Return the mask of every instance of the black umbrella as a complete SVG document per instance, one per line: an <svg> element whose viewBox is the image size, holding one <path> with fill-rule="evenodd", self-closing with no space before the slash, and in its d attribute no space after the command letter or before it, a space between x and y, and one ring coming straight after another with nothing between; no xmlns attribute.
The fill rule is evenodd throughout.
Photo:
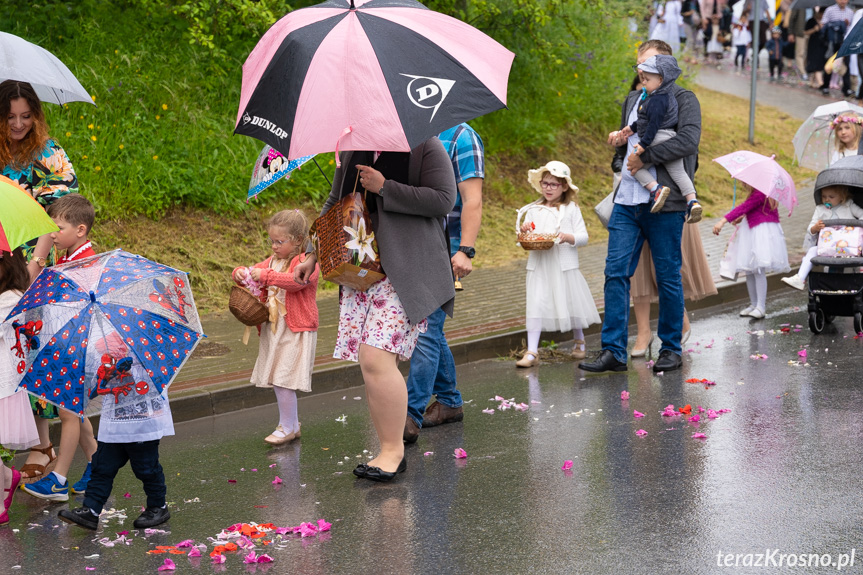
<svg viewBox="0 0 863 575"><path fill-rule="evenodd" d="M841 47L837 55L837 59L847 55L863 53L863 26L861 26L863 19L861 19L854 26L848 34L843 42Z"/></svg>

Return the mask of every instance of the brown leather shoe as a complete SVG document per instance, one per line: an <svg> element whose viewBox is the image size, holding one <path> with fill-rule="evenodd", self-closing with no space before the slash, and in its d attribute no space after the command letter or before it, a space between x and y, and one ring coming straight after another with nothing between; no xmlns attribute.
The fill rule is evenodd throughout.
<svg viewBox="0 0 863 575"><path fill-rule="evenodd" d="M416 442L418 438L420 432L420 428L414 420L409 416L407 416L403 435L403 440L405 443L412 444Z"/></svg>
<svg viewBox="0 0 863 575"><path fill-rule="evenodd" d="M423 427L430 427L442 424L462 421L464 416L462 407L452 408L435 401L426 410L423 417Z"/></svg>

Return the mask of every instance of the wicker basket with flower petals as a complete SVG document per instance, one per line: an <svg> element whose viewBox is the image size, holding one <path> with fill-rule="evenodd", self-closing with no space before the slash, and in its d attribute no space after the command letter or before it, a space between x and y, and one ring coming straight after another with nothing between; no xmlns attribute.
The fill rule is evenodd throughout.
<svg viewBox="0 0 863 575"><path fill-rule="evenodd" d="M518 243L525 251L544 250L550 249L559 242L560 220L559 211L544 205L533 203L522 207L517 211L516 228ZM530 231L521 231L523 219L531 225ZM548 224L549 220L554 221L553 225ZM530 211L535 213L529 217ZM538 220L540 225L535 224Z"/></svg>

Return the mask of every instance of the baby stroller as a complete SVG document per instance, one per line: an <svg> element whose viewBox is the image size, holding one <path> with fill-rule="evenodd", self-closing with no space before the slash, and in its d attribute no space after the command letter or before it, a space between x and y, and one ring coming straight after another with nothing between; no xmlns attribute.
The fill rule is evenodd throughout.
<svg viewBox="0 0 863 575"><path fill-rule="evenodd" d="M852 316L855 333L863 333L863 274L859 271L863 263L863 257L829 257L817 256L811 260L814 267L808 278L808 297L809 329L817 335L837 316ZM839 160L821 172L817 177L814 192L816 204L822 203L821 190L832 185L848 185L853 200L857 205L863 207L863 156L851 156ZM829 228L837 226L863 228L863 220L849 219L836 219L825 222ZM823 271L815 271L821 267Z"/></svg>

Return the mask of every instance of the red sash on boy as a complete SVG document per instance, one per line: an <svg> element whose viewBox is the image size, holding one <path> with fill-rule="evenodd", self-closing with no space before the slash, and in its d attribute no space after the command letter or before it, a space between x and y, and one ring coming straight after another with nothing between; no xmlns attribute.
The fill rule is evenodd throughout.
<svg viewBox="0 0 863 575"><path fill-rule="evenodd" d="M55 265L69 262L75 260L81 259L92 256L97 255L95 251L92 248L92 243L88 240L72 253L56 260Z"/></svg>

